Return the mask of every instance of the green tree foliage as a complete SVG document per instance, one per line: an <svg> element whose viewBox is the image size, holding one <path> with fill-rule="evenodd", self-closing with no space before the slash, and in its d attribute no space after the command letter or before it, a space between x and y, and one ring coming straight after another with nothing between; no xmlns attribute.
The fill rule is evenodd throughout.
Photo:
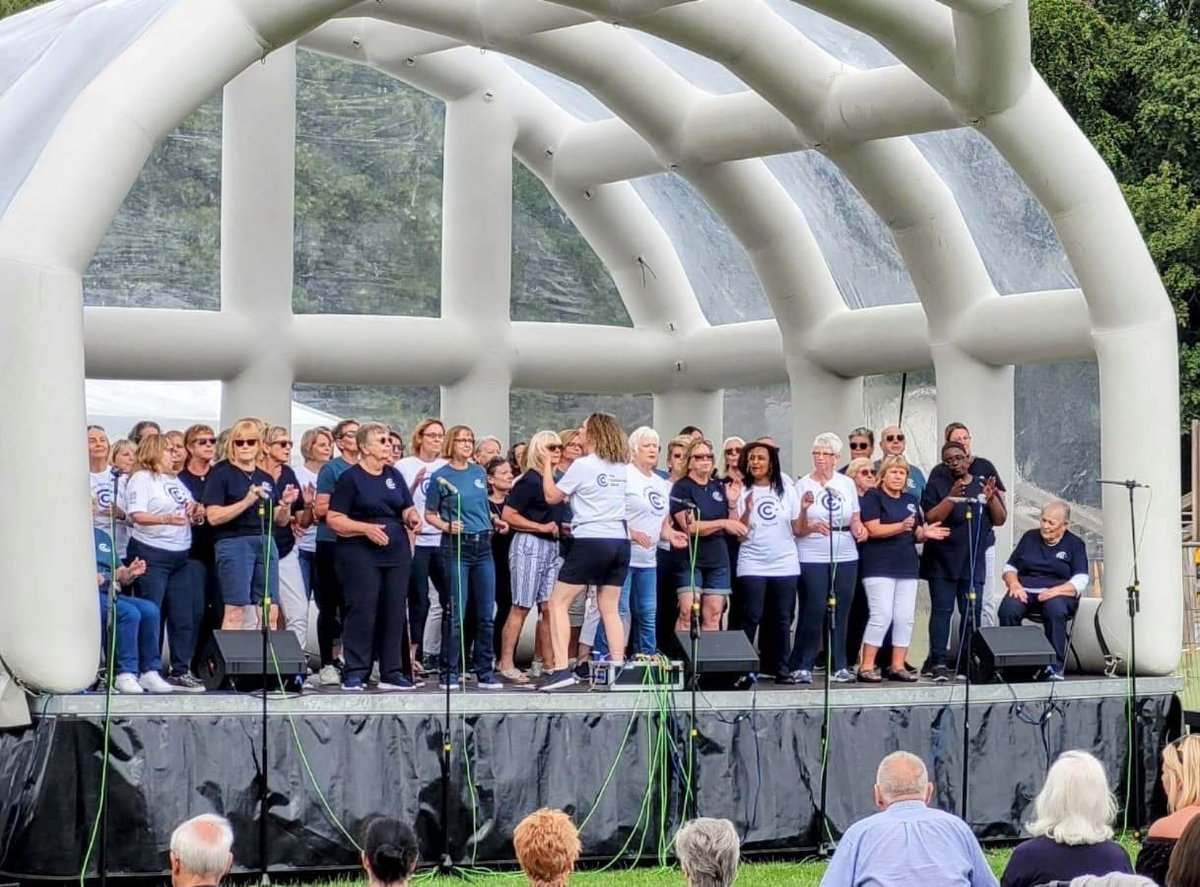
<svg viewBox="0 0 1200 887"><path fill-rule="evenodd" d="M1034 64L1113 170L1159 270L1179 321L1182 418L1185 426L1200 413L1200 175L1200 35L1200 12L1190 0L1030 0Z"/></svg>

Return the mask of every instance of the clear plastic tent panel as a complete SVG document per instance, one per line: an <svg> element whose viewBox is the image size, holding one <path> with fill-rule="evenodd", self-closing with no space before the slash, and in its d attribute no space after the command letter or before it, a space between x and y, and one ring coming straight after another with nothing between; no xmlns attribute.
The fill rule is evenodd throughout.
<svg viewBox="0 0 1200 887"><path fill-rule="evenodd" d="M962 212L997 291L1003 294L1076 287L1077 281L1046 212L990 142L970 128L915 135L912 141L951 190Z"/></svg>
<svg viewBox="0 0 1200 887"><path fill-rule="evenodd" d="M176 0L58 0L0 21L0 158L0 213L11 202L57 125L80 92Z"/></svg>
<svg viewBox="0 0 1200 887"><path fill-rule="evenodd" d="M592 122L609 119L615 116L611 110L586 89L578 84L511 56L499 54L508 66L566 111L578 119L587 122Z"/></svg>
<svg viewBox="0 0 1200 887"><path fill-rule="evenodd" d="M805 151L765 158L764 162L803 212L846 304L853 308L918 301L918 295L888 228L834 163L818 151Z"/></svg>
<svg viewBox="0 0 1200 887"><path fill-rule="evenodd" d="M661 174L634 180L632 184L673 243L702 310L710 324L721 324L752 320L769 319L773 317L767 298L744 250L726 226L694 189L678 175Z"/></svg>
<svg viewBox="0 0 1200 887"><path fill-rule="evenodd" d="M641 31L631 31L636 41L647 49L656 57L697 88L716 95L747 91L747 85L721 64L707 57Z"/></svg>
<svg viewBox="0 0 1200 887"><path fill-rule="evenodd" d="M801 450L793 445L791 426L791 399L789 387L786 383L772 385L725 389L723 396L723 433L725 437L738 436L747 441L770 435L779 445L781 465L785 471L791 473L793 469L793 456ZM723 441L713 441L718 447Z"/></svg>
<svg viewBox="0 0 1200 887"><path fill-rule="evenodd" d="M442 165L445 112L443 102L370 68L300 50L297 54L294 309L297 313L322 313L437 316L440 310Z"/></svg>
<svg viewBox="0 0 1200 887"><path fill-rule="evenodd" d="M563 322L631 327L632 323L608 270L540 180L519 162L514 162L511 291L511 318L516 321Z"/></svg>
<svg viewBox="0 0 1200 887"><path fill-rule="evenodd" d="M361 422L376 421L385 423L405 437L407 451L410 432L421 419L440 414L440 389L436 387L420 387L308 384L295 384L293 388L293 400L305 406L340 418L354 418Z"/></svg>
<svg viewBox="0 0 1200 887"><path fill-rule="evenodd" d="M560 431L565 428L579 427L591 412L606 412L614 415L626 433L642 425L652 426L653 398L648 394L596 394L565 392L548 392L529 389L512 389L510 393L510 435L506 445L516 441L528 441L532 435L541 430ZM488 433L503 437L503 433L495 429L475 428L477 438Z"/></svg>
<svg viewBox="0 0 1200 887"><path fill-rule="evenodd" d="M764 0L771 9L786 20L811 41L838 60L857 68L874 68L897 64L898 60L884 47L873 38L791 0Z"/></svg>
<svg viewBox="0 0 1200 887"><path fill-rule="evenodd" d="M221 94L209 99L153 150L82 276L85 305L216 310L220 307Z"/></svg>

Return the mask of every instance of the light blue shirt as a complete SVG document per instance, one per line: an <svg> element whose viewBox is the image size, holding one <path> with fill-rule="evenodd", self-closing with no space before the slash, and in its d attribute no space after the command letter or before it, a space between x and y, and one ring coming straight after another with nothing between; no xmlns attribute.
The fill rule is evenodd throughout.
<svg viewBox="0 0 1200 887"><path fill-rule="evenodd" d="M920 800L895 802L886 810L855 823L843 836L821 882L821 887L970 887L999 887L970 828L956 816L927 806Z"/></svg>

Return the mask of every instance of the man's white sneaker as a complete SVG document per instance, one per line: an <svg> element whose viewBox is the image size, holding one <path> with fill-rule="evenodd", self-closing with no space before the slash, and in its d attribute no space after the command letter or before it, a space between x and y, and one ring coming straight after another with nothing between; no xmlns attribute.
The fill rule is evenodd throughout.
<svg viewBox="0 0 1200 887"><path fill-rule="evenodd" d="M318 683L322 686L340 686L342 682L341 675L335 665L326 665L319 670L318 677Z"/></svg>
<svg viewBox="0 0 1200 887"><path fill-rule="evenodd" d="M155 694L167 694L172 693L174 688L164 680L162 676L157 672L153 671L147 671L141 675L138 681L139 685L147 692Z"/></svg>
<svg viewBox="0 0 1200 887"><path fill-rule="evenodd" d="M129 694L133 695L145 693L137 678L133 673L122 673L117 675L114 681L114 688L116 692L123 694Z"/></svg>

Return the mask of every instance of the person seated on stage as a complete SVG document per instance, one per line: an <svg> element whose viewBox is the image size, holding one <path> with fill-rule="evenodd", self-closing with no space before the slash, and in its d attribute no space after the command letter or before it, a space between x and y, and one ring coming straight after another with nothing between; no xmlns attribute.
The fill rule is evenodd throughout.
<svg viewBox="0 0 1200 887"><path fill-rule="evenodd" d="M1200 735L1190 734L1181 737L1165 747L1162 754L1162 785L1166 795L1168 815L1152 823L1134 866L1136 873L1149 877L1161 885L1167 883L1167 872L1173 849L1188 825L1200 812Z"/></svg>
<svg viewBox="0 0 1200 887"><path fill-rule="evenodd" d="M1077 610L1079 597L1088 586L1088 561L1085 543L1069 530L1070 508L1065 502L1055 501L1042 506L1039 530L1029 530L1023 535L1003 569L1002 577L1008 592L1000 605L998 615L1001 626L1018 626L1027 614L1041 614L1045 633L1055 651L1057 662L1045 670L1050 680L1062 680L1065 663L1067 640L1067 623Z"/></svg>
<svg viewBox="0 0 1200 887"><path fill-rule="evenodd" d="M513 831L513 844L518 861L531 887L565 887L581 852L581 846L575 826L565 811L542 808L525 817Z"/></svg>
<svg viewBox="0 0 1200 887"><path fill-rule="evenodd" d="M116 621L115 656L113 689L122 694L171 693L174 688L161 677L161 619L159 607L152 601L127 595L118 595L115 600ZM121 585L128 585L146 572L146 562L136 557L126 566L122 566L116 556L112 539L105 531L94 528L94 539L102 635L108 627L109 589L113 577ZM102 640L106 654L112 649L110 643Z"/></svg>
<svg viewBox="0 0 1200 887"><path fill-rule="evenodd" d="M1117 811L1117 803L1109 787L1104 768L1096 758L1084 751L1067 751L1060 755L1048 771L1045 782L1034 803L1034 820L1026 827L1033 837L1015 848L1001 879L1001 887L1032 887L1056 880L1066 881L1081 875L1133 874L1129 856L1121 845L1112 840L1113 830L1111 826Z"/></svg>
<svg viewBox="0 0 1200 887"><path fill-rule="evenodd" d="M698 818L684 823L676 835L675 851L688 887L728 887L734 883L739 863L740 841L733 824L728 819Z"/></svg>
<svg viewBox="0 0 1200 887"><path fill-rule="evenodd" d="M182 823L172 833L169 846L169 863L173 887L217 887L230 870L233 863L232 845L233 833L230 823L223 817L213 814L202 814Z"/></svg>
<svg viewBox="0 0 1200 887"><path fill-rule="evenodd" d="M886 756L879 765L874 792L876 806L881 811L852 825L843 836L821 882L822 887L911 887L924 884L946 887L998 887L971 828L958 817L929 806L934 792L924 762L912 753L897 751Z"/></svg>
<svg viewBox="0 0 1200 887"><path fill-rule="evenodd" d="M381 816L369 821L364 831L361 859L370 887L406 887L416 870L419 860L419 849L415 832L409 824L395 817Z"/></svg>

